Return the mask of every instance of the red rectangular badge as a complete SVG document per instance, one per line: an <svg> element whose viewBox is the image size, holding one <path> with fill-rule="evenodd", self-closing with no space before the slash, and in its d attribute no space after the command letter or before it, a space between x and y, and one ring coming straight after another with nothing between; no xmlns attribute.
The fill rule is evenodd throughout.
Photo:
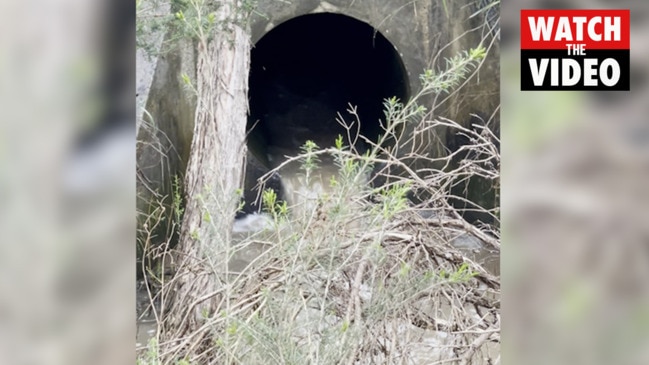
<svg viewBox="0 0 649 365"><path fill-rule="evenodd" d="M568 44L584 44L586 49L630 49L630 10L521 10L521 22L520 26L521 42L521 49L566 49Z"/></svg>
<svg viewBox="0 0 649 365"><path fill-rule="evenodd" d="M630 91L630 10L586 10L522 10L520 14L521 56L521 90L613 90Z"/></svg>

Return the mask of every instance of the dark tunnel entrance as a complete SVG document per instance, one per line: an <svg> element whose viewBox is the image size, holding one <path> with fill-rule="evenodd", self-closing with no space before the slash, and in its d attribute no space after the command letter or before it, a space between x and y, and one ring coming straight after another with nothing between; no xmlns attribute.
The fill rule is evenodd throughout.
<svg viewBox="0 0 649 365"><path fill-rule="evenodd" d="M268 167L275 167L278 156L297 155L305 140L312 140L322 147L330 147L339 134L345 135L343 127L336 122L337 111L348 121L353 120L347 112L348 104L356 105L361 122L360 133L372 140L376 140L381 131L379 119L383 119L383 99L395 96L404 101L409 97L408 77L398 52L388 40L368 24L340 14L321 13L296 17L277 26L258 41L251 53L251 66L249 82L250 116L248 120L248 129L253 128L248 137L249 150ZM356 145L362 151L364 145Z"/></svg>

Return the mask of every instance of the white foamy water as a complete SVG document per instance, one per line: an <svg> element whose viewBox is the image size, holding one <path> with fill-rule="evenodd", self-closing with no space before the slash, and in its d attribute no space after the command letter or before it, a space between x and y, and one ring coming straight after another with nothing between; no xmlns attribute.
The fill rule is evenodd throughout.
<svg viewBox="0 0 649 365"><path fill-rule="evenodd" d="M269 214L263 213L253 213L240 218L235 220L233 226L233 233L253 233L258 232L269 229L273 228L273 223L272 218Z"/></svg>
<svg viewBox="0 0 649 365"><path fill-rule="evenodd" d="M296 161L283 166L279 171L284 192L284 196L293 215L297 215L311 212L317 205L320 198L332 192L332 178L341 182L339 167L333 162L333 157L321 155L315 168L307 174L300 161ZM278 165L285 160L285 156L281 150L273 150L272 160L275 165ZM367 184L367 177L363 177L360 184Z"/></svg>
<svg viewBox="0 0 649 365"><path fill-rule="evenodd" d="M312 172L308 179L304 172L300 171L288 170L281 173L285 197L289 206L295 213L300 212L308 212L315 208L320 197L327 193L331 192L330 182L332 177L337 177L337 172L334 166L324 167Z"/></svg>

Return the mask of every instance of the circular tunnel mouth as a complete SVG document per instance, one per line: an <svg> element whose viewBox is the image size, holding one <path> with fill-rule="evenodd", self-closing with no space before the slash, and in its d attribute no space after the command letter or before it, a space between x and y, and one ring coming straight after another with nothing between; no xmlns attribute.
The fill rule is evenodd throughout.
<svg viewBox="0 0 649 365"><path fill-rule="evenodd" d="M356 131L372 141L377 141L382 131L380 121L384 119L383 102L386 98L396 97L404 101L409 97L408 78L402 60L394 46L381 34L368 24L344 15L329 13L320 13L296 17L277 26L260 39L252 50L249 89L250 114L248 122L248 147L258 160L268 167L275 167L283 155L298 155L306 140L312 140L321 148L332 146L338 135L346 136L346 129L335 120L339 112L347 123L357 121L348 111L350 104L356 107L360 123L353 126L352 131ZM368 146L359 139L355 147L362 151Z"/></svg>

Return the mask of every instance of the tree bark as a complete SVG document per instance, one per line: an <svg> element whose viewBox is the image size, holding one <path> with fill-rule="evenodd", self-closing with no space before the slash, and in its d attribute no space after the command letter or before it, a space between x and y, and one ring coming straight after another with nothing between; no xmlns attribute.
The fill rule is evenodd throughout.
<svg viewBox="0 0 649 365"><path fill-rule="evenodd" d="M231 229L239 199L237 192L242 183L248 104L247 98L250 55L250 39L247 31L231 21L236 17L236 0L222 1L217 18L225 25L218 25L214 35L210 40L199 39L197 58L197 106L192 144L185 179L185 208L177 252L177 268L172 291L168 293L171 303L163 328L163 340L178 340L189 334L196 334L207 319L220 310L223 297L220 293L227 270L227 248L230 243ZM199 337L209 340L209 330Z"/></svg>

